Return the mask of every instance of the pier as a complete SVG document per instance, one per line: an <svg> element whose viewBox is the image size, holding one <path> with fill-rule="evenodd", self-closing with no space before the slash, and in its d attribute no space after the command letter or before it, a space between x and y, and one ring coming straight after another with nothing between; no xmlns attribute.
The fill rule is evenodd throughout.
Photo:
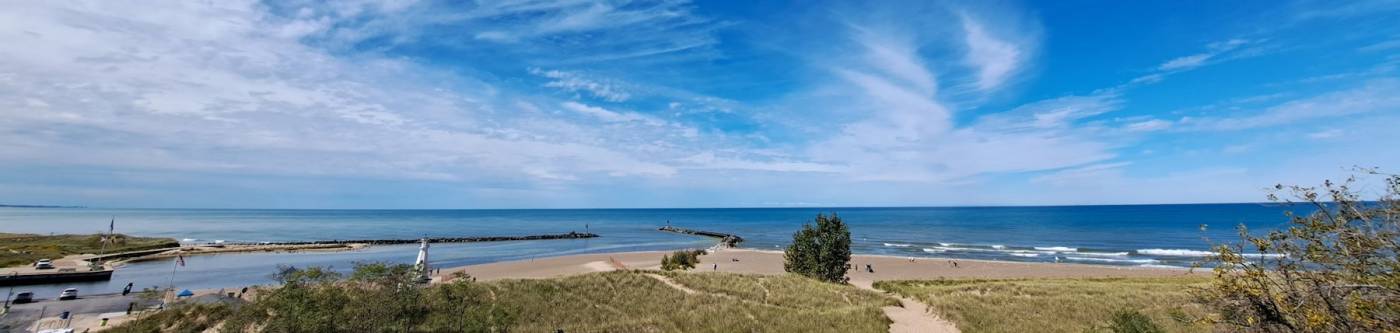
<svg viewBox="0 0 1400 333"><path fill-rule="evenodd" d="M519 236L495 236L473 237L449 237L427 238L429 243L463 243L509 241L578 239L596 238L600 235L589 233L570 232L562 234L554 234ZM418 244L422 239L414 239L382 239L348 240L303 241L285 242L228 243L223 245L348 245L352 244L385 245Z"/></svg>
<svg viewBox="0 0 1400 333"><path fill-rule="evenodd" d="M731 247L737 247L739 243L743 242L743 238L737 235L725 233L709 231L688 229L667 225L657 229L661 231L678 233L690 235L695 235L716 238L720 239L720 242L726 246Z"/></svg>

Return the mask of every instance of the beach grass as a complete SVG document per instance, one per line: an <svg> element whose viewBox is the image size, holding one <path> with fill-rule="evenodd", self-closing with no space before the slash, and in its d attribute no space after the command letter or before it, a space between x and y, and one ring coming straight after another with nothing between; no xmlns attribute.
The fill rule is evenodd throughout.
<svg viewBox="0 0 1400 333"><path fill-rule="evenodd" d="M456 315L441 305L462 303L462 293L442 292L451 289L472 290L472 302L507 312L500 318L509 318L504 330L517 332L732 332L886 332L890 323L879 308L897 303L880 293L794 276L771 276L705 272L613 271L546 279L514 279L464 284L445 283L430 286L414 304L429 304L421 309L427 312L385 312L376 308L392 307L393 299L354 296L363 292L349 289L315 291L311 302L293 302L267 307L244 305L242 310L215 309L203 307L181 307L117 326L112 332L149 332L213 327L207 320L185 324L192 318L227 318L226 327L251 327L269 327L259 322L263 317L244 310L269 311L284 316L290 314L324 314L338 318L325 318L330 330L367 319L346 314L381 313L371 317L385 329L417 332L461 330L454 324L433 318ZM323 285L326 289L354 288L353 284L336 283Z"/></svg>
<svg viewBox="0 0 1400 333"><path fill-rule="evenodd" d="M1123 310L1140 312L1167 332L1210 332L1212 326L1195 320L1206 315L1206 309L1194 302L1189 290L1209 283L1206 277L1166 277L1162 278L1108 278L1020 279L995 280L977 279L892 281L881 281L874 284L875 288L915 298L928 304L965 333L1002 332L1057 332L1072 333L1105 331L1114 313Z"/></svg>
<svg viewBox="0 0 1400 333"><path fill-rule="evenodd" d="M24 266L29 265L40 259L57 259L68 255L89 253L96 254L102 249L102 235L93 234L87 235L75 235L71 234L55 235L22 234L10 233L0 233L0 267ZM111 253L178 246L178 241L169 238L135 237L118 234L112 235L113 241L107 244L106 252Z"/></svg>
<svg viewBox="0 0 1400 333"><path fill-rule="evenodd" d="M690 294L640 272L611 272L541 280L508 280L489 283L498 298L510 302L518 311L518 318L531 318L517 323L513 331L551 331L562 329L568 332L617 332L621 331L678 332L886 332L889 322L879 308L894 301L877 293L794 276L770 276L715 273L647 272L660 275L696 292Z"/></svg>

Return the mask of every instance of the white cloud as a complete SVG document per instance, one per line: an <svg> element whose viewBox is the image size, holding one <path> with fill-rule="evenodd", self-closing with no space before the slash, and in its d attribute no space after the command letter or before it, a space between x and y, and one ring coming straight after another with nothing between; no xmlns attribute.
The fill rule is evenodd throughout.
<svg viewBox="0 0 1400 333"><path fill-rule="evenodd" d="M804 172L835 173L843 170L835 165L786 160L775 160L765 161L735 158L718 157L714 152L703 152L680 160L688 168L705 169L745 170L758 171L785 172Z"/></svg>
<svg viewBox="0 0 1400 333"><path fill-rule="evenodd" d="M961 20L967 50L965 54L966 61L977 70L977 87L984 91L993 89L1002 85L1010 76L1023 67L1029 52L1015 42L995 36L980 22L967 13L962 13Z"/></svg>
<svg viewBox="0 0 1400 333"><path fill-rule="evenodd" d="M580 73L555 70L544 70L537 68L532 68L529 72L535 75L551 79L545 86L571 92L585 91L598 98L611 102L621 102L626 101L632 96L625 89L621 88L619 83L611 82L590 78Z"/></svg>
<svg viewBox="0 0 1400 333"><path fill-rule="evenodd" d="M1086 96L1068 96L1033 102L1020 106L1008 111L989 115L979 119L979 126L985 128L992 128L1012 130L1036 128L1041 129L1060 129L1067 128L1086 118L1121 109L1122 101L1116 94L1098 94Z"/></svg>
<svg viewBox="0 0 1400 333"><path fill-rule="evenodd" d="M0 14L0 41L27 47L9 50L0 64L0 132L0 161L12 165L78 166L120 170L151 170L250 175L343 176L378 179L515 182L515 186L582 179L586 176L623 177L670 177L678 169L655 161L656 146L688 141L700 134L693 129L637 115L616 113L613 117L666 127L650 132L616 132L554 119L539 112L493 112L522 105L513 93L468 78L448 77L401 60L372 57L339 58L301 43L295 31L316 30L289 26L298 22L270 21L255 2L223 1L215 3L170 2L160 6L104 0L96 3L34 2L12 6Z"/></svg>
<svg viewBox="0 0 1400 333"><path fill-rule="evenodd" d="M1220 56L1224 55L1241 47L1250 44L1251 41L1237 38L1208 44L1206 52L1174 58L1158 66L1157 70L1168 72L1193 69L1204 65Z"/></svg>
<svg viewBox="0 0 1400 333"><path fill-rule="evenodd" d="M1201 66L1214 55L1207 53L1179 57L1168 61L1162 64L1157 68L1160 70L1167 71L1185 69L1189 69Z"/></svg>
<svg viewBox="0 0 1400 333"><path fill-rule="evenodd" d="M571 101L561 102L561 107L572 111L591 116L598 119L608 122L636 122L654 126L664 126L666 122L657 118L639 114L627 112L618 112L605 109L605 108L587 105Z"/></svg>
<svg viewBox="0 0 1400 333"><path fill-rule="evenodd" d="M1125 130L1136 132L1146 132L1166 129L1172 126L1172 122L1159 119L1151 119L1132 123L1125 126Z"/></svg>
<svg viewBox="0 0 1400 333"><path fill-rule="evenodd" d="M1358 87L1285 102L1268 108L1238 116L1183 118L1181 123L1191 130L1240 130L1285 125L1315 119L1335 118L1341 116L1375 112L1400 110L1400 81L1392 79L1381 79L1367 82Z"/></svg>
<svg viewBox="0 0 1400 333"><path fill-rule="evenodd" d="M1130 162L1114 162L1108 163L1093 164L1081 167L1065 169L1038 176L1031 179L1031 183L1040 183L1056 185L1065 185L1077 183L1091 182L1096 182L1105 179L1121 178L1123 168L1133 163Z"/></svg>
<svg viewBox="0 0 1400 333"><path fill-rule="evenodd" d="M925 94L933 94L937 92L937 84L933 74L925 65L918 52L918 46L912 38L898 33L887 31L879 31L858 26L851 27L856 40L864 48L866 63L890 77L901 80L915 88L918 93Z"/></svg>
<svg viewBox="0 0 1400 333"><path fill-rule="evenodd" d="M1308 138L1319 140L1335 138L1340 136L1344 134L1343 130L1335 129L1329 129L1325 130L1319 131L1307 134Z"/></svg>

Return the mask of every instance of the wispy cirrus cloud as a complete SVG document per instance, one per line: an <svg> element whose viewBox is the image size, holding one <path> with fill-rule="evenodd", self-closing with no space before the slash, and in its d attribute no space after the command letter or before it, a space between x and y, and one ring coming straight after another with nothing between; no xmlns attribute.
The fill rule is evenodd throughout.
<svg viewBox="0 0 1400 333"><path fill-rule="evenodd" d="M855 57L840 54L816 57L815 62L829 68L838 86L819 90L825 94L836 94L843 103L823 106L857 112L862 116L842 126L839 134L812 142L807 155L818 163L841 165L848 178L862 181L934 183L956 181L987 174L1054 169L1084 164L1111 158L1110 145L1097 142L1091 135L1073 130L1081 119L1117 109L1118 99L1112 95L1069 97L1036 102L1012 110L978 118L970 124L960 125L953 120L961 108L948 100L963 92L942 93L938 88L941 84L970 85L971 89L985 93L1002 87L1024 71L1038 43L1039 28L1036 22L983 22L970 9L907 9L914 12L941 11L955 24L939 27L925 21L903 26L889 22L908 22L880 16L842 19L850 30L845 32L862 53ZM960 67L938 71L924 61L922 50L953 48L965 56ZM961 31L961 38L944 38L940 31ZM990 31L993 24L1002 30ZM1005 154L1013 150L1021 153Z"/></svg>
<svg viewBox="0 0 1400 333"><path fill-rule="evenodd" d="M976 69L976 85L980 90L988 91L999 87L1016 72L1022 70L1037 45L1035 31L1023 31L1019 40L1010 40L1003 36L997 36L985 25L968 12L963 12L959 15L964 35L964 40L966 44L965 61Z"/></svg>
<svg viewBox="0 0 1400 333"><path fill-rule="evenodd" d="M1288 101L1255 111L1232 116L1196 117L1186 117L1180 120L1183 130L1229 131L1286 125L1305 121L1325 119L1369 113L1400 110L1400 81L1393 79L1379 79L1370 81L1356 87Z"/></svg>
<svg viewBox="0 0 1400 333"><path fill-rule="evenodd" d="M586 92L595 97L611 102L625 102L632 96L618 83L589 77L581 73L556 70L545 70L537 68L532 68L528 71L532 74L550 79L544 86L570 92Z"/></svg>
<svg viewBox="0 0 1400 333"><path fill-rule="evenodd" d="M104 168L298 176L335 176L475 182L496 177L515 180L511 187L532 187L533 182L576 179L585 175L664 177L676 174L675 168L633 155L646 146L629 144L636 138L559 120L537 113L494 113L495 108L514 108L517 100L536 100L470 78L442 76L412 63L389 58L367 57L346 59L301 43L300 34L281 34L295 22L268 21L255 3L228 1L213 7L194 3L163 7L161 11L115 2L85 5L73 3L30 3L2 13L6 27L0 39L33 46L9 52L0 68L0 115L9 120L0 125L0 135L7 143L0 159L28 164L100 166ZM698 133L654 118L617 113L611 118L667 127L643 142L684 141Z"/></svg>

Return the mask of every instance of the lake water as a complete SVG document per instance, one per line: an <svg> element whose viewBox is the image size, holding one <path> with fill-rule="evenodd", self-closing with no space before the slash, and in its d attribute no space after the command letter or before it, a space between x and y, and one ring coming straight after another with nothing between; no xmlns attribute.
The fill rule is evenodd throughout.
<svg viewBox="0 0 1400 333"><path fill-rule="evenodd" d="M1212 241L1237 240L1233 226L1245 223L1252 231L1278 227L1287 222L1283 212L1291 208L1270 204L1211 204L1207 205L1145 205L1029 207L700 209L442 210L219 210L0 208L0 232L39 233L104 233L109 219L116 217L116 232L133 235L170 237L190 242L238 242L530 235L588 231L602 236L592 239L450 244L434 244L430 264L442 267L583 253L704 248L715 244L712 239L656 231L665 224L737 234L745 238L744 248L782 249L796 230L820 212L836 212L851 226L854 253L906 256L1042 262L1060 261L1096 264L1188 266L1202 257ZM346 271L356 262L411 263L416 256L417 245L371 247L360 251L321 253L260 253L193 256L172 275L177 288L230 288L266 283L277 266L327 266ZM137 288L169 285L174 266L169 259L123 265L109 282L24 287L46 297L43 290L75 286L89 293L119 291L128 282L136 283Z"/></svg>

